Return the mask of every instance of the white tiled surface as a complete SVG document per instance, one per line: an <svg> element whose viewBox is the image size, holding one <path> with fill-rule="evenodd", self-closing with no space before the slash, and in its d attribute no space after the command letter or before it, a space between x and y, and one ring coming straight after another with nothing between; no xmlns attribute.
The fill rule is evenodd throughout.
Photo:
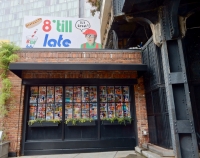
<svg viewBox="0 0 200 158"><path fill-rule="evenodd" d="M118 151L102 152L86 153L69 154L65 154L53 155L44 155L28 156L20 156L20 158L122 158L128 156L130 154L136 154L134 150L129 150L131 151Z"/></svg>

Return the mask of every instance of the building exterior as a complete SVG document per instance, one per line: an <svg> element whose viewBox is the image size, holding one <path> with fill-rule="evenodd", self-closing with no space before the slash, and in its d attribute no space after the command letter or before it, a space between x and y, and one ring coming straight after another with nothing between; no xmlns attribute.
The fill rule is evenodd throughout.
<svg viewBox="0 0 200 158"><path fill-rule="evenodd" d="M176 1L163 0L159 1L155 0L115 0L111 1L103 0L101 9L102 33L102 44L104 48L114 48L118 47L124 49L142 46L142 54L143 64L148 64L148 70L144 75L145 93L146 99L149 139L149 144L144 144L143 147L164 156L165 154L160 151L163 149L155 150L158 146L167 149L172 149L175 157L180 158L194 157L199 158L198 149L200 148L199 121L200 112L199 111L199 71L198 67L199 59L199 30L200 22L195 20L200 14L199 9L200 3L196 0L174 0ZM107 8L110 4L112 8Z"/></svg>
<svg viewBox="0 0 200 158"><path fill-rule="evenodd" d="M156 152L161 157L173 157L180 158L199 157L198 149L200 146L199 125L199 87L200 83L199 70L199 29L200 23L197 19L200 14L199 10L200 2L196 0L114 0L103 0L101 8L101 29L103 50L59 49L24 49L18 52L20 59L15 63L11 63L9 67L9 77L13 84L13 92L15 96L15 109L9 109L9 113L6 117L6 132L10 141L10 155L28 155L62 153L103 151L133 149L137 146L141 147L139 152L144 153L143 148ZM93 121L75 125L66 122L67 117L82 118L86 116ZM133 120L125 125L116 122L110 123L105 120L114 116L121 118L127 116ZM41 124L29 124L31 118L37 118L45 120L49 118L60 118L60 123L45 122ZM132 50L136 46L141 49Z"/></svg>
<svg viewBox="0 0 200 158"><path fill-rule="evenodd" d="M36 49L25 49L17 52L20 58L17 62L10 64L9 69L10 69L9 76L13 85L12 92L15 99L15 108L9 110L9 114L5 118L6 121L5 126L7 137L10 142L9 156L24 155L30 155L63 153L84 152L123 150L133 150L137 143L142 144L148 141L148 136L142 132L148 130L143 80L141 74L146 71L146 65L141 64L141 52L138 50L114 50L110 51L102 50L84 50L84 52L80 50L48 49L44 50ZM85 116L91 118L93 122L86 122L87 124L74 125L69 123L65 123L66 118L85 118ZM131 123L123 124L107 122L103 118L111 118L114 116L120 118L127 116L132 119ZM48 121L49 117L60 119L60 123L47 122L47 124L31 124L27 123L34 117ZM77 112L79 108L81 113ZM90 100L86 101L87 97Z"/></svg>
<svg viewBox="0 0 200 158"><path fill-rule="evenodd" d="M21 40L23 20L24 16L44 16L63 17L72 17L85 18L92 17L91 12L90 14L91 5L84 0L8 0L10 1L5 0L1 0L0 3L0 39L7 39L12 42L14 42L18 45L20 46L21 44Z"/></svg>

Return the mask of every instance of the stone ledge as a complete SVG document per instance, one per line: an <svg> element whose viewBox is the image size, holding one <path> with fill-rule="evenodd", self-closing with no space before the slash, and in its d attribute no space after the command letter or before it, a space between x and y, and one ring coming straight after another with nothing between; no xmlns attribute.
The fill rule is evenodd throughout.
<svg viewBox="0 0 200 158"><path fill-rule="evenodd" d="M146 149L138 147L137 145L135 148L135 151L141 154L142 154L142 151L145 150L146 150Z"/></svg>
<svg viewBox="0 0 200 158"><path fill-rule="evenodd" d="M173 150L163 148L149 143L145 144L143 144L142 147L149 150L150 151L164 157L168 157L166 156L170 157L174 157L175 156Z"/></svg>
<svg viewBox="0 0 200 158"><path fill-rule="evenodd" d="M139 153L147 158L176 158L173 156L162 156L156 153L149 151L145 148L141 148L137 146L136 148L135 146L135 151Z"/></svg>

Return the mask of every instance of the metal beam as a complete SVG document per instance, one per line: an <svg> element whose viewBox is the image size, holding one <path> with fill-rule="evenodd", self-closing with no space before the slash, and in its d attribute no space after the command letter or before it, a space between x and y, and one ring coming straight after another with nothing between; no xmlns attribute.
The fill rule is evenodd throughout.
<svg viewBox="0 0 200 158"><path fill-rule="evenodd" d="M183 78L179 83L178 79L186 73L183 53L181 39L168 42L167 41L163 42L161 49L164 73L166 93L167 95L167 99L169 115L171 131L173 149L177 158L187 158L189 157L198 158L198 152L196 136L194 130L194 124L189 93L189 90L187 80ZM171 62L172 58L171 53L176 53L177 57L173 63ZM181 67L178 69L180 65L175 61L180 61ZM168 76L173 76L172 79ZM173 71L173 73L170 72Z"/></svg>

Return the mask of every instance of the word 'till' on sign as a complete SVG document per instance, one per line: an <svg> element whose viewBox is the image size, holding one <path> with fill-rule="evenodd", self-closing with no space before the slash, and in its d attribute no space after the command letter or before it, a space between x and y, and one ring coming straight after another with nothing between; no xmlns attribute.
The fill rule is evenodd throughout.
<svg viewBox="0 0 200 158"><path fill-rule="evenodd" d="M59 32L72 32L72 21L70 20L52 20L52 22L56 24L56 30ZM52 27L51 25L51 21L49 20L44 20L43 25L42 27L43 31L47 32L51 31Z"/></svg>

